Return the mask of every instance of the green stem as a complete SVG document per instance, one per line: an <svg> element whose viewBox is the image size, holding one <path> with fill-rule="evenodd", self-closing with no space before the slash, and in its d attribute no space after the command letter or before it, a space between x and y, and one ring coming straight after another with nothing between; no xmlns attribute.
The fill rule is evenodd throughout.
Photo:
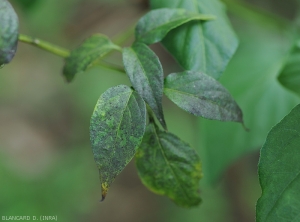
<svg viewBox="0 0 300 222"><path fill-rule="evenodd" d="M125 43L123 42L125 42L132 36L133 36L136 23L135 23L131 25L125 30L125 31L115 36L112 40L112 41L118 45L121 45Z"/></svg>
<svg viewBox="0 0 300 222"><path fill-rule="evenodd" d="M52 44L48 42L40 40L41 39L36 38L21 34L19 34L19 41L33 45L37 47L45 50L61 57L66 58L70 56L70 51L68 50Z"/></svg>

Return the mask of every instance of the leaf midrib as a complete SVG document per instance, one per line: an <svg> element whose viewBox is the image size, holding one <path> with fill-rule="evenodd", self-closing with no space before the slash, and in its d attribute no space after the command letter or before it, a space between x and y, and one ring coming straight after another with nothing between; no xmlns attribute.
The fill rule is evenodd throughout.
<svg viewBox="0 0 300 222"><path fill-rule="evenodd" d="M174 172L173 168L170 164L166 156L165 152L161 143L160 138L158 135L157 131L154 125L152 127L154 128L154 132L160 148L161 152L166 163L169 167L174 177L179 185L179 186L183 192L186 197L186 199L189 199L189 196L188 196L186 191L185 190L182 186L178 178L176 173Z"/></svg>

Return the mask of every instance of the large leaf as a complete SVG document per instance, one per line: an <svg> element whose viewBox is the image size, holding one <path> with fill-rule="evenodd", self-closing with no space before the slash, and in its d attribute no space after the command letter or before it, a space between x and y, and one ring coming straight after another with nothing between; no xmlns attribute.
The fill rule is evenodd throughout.
<svg viewBox="0 0 300 222"><path fill-rule="evenodd" d="M10 62L16 53L18 40L18 27L19 25L18 18L14 10L10 4L7 0L0 0L0 66L2 65Z"/></svg>
<svg viewBox="0 0 300 222"><path fill-rule="evenodd" d="M233 31L227 18L223 4L219 2L219 0L172 0L151 0L151 5L153 9L166 7L169 8L183 8L192 12L215 15L217 18L216 20L202 23L196 21L182 26L170 32L163 41L163 44L186 70L190 70L201 71L215 78L219 78L236 50L238 45L238 41Z"/></svg>
<svg viewBox="0 0 300 222"><path fill-rule="evenodd" d="M140 144L145 130L146 120L146 111L145 104L141 97L127 86L121 84L120 86L112 87L102 94L97 103L93 114L91 118L90 133L92 147L95 161L99 169L100 178L102 187L102 199L104 199L111 184L115 178L124 168L134 156L137 148Z"/></svg>
<svg viewBox="0 0 300 222"><path fill-rule="evenodd" d="M285 116L295 105L299 103L299 99L295 95L284 88L277 80L277 76L285 59L285 56L290 46L290 41L280 30L268 29L264 27L260 28L258 24L250 25L244 22L240 28L240 33L241 45L221 80L222 84L229 90L243 111L245 125L251 130L247 132L239 125L235 123L225 123L211 120L199 119L199 130L201 134L199 141L200 145L200 155L203 163L204 179L212 182L217 180L221 173L225 171L228 165L238 158L248 153L259 149L263 144L269 130Z"/></svg>
<svg viewBox="0 0 300 222"><path fill-rule="evenodd" d="M166 124L164 118L162 106L163 86L163 70L159 59L153 51L146 45L142 43L135 43L132 47L123 49L123 60L126 72L128 75L133 86L144 100L148 103L151 108L164 128L166 129Z"/></svg>
<svg viewBox="0 0 300 222"><path fill-rule="evenodd" d="M300 186L300 105L298 105L279 123L269 132L265 143L261 150L260 161L259 160L258 171L260 180L260 184L262 188L262 195L257 203L257 222L277 222L275 221L286 222L299 221L300 217L299 213L300 203L300 192L299 194Z"/></svg>
<svg viewBox="0 0 300 222"><path fill-rule="evenodd" d="M196 151L187 144L171 133L160 131L156 125L151 122L147 127L142 143L136 154L136 163L139 175L142 181L149 189L158 194L167 196L180 206L189 207L198 205L201 201L198 190L199 186L199 181L202 176L200 160Z"/></svg>
<svg viewBox="0 0 300 222"><path fill-rule="evenodd" d="M213 119L225 121L230 121L243 122L242 114L241 110L228 91L217 81L213 78L205 74L200 72L190 71L186 71L181 73L174 73L167 76L165 80L164 88L164 92L166 96L170 99L177 105L188 112L193 114L197 116L201 116L208 119Z"/></svg>
<svg viewBox="0 0 300 222"><path fill-rule="evenodd" d="M76 74L83 72L93 64L93 63L113 50L121 50L120 47L111 42L111 41L107 36L100 34L95 34L85 40L80 46L71 52L70 56L66 59L65 64L63 71L63 74L68 82L72 81Z"/></svg>
<svg viewBox="0 0 300 222"><path fill-rule="evenodd" d="M190 12L183 9L173 9L165 8L161 9L153 10L148 13L139 20L135 30L136 41L145 43L146 44L153 44L161 41L167 34L171 30L181 25L193 20L210 20L216 18L211 15L199 14Z"/></svg>
<svg viewBox="0 0 300 222"><path fill-rule="evenodd" d="M279 76L279 80L284 86L300 95L300 40L298 40L292 49L291 53L288 57L286 62Z"/></svg>

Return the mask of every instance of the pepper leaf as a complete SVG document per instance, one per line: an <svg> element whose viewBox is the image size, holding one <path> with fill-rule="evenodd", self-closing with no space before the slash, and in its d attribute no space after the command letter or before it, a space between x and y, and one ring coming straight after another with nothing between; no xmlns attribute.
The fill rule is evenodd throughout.
<svg viewBox="0 0 300 222"><path fill-rule="evenodd" d="M166 36L162 42L163 44L185 70L201 71L215 78L219 78L225 69L228 63L237 49L238 43L237 37L232 29L225 12L224 5L218 0L163 0L150 0L152 9L163 8L183 8L194 13L215 15L218 18L214 21L200 23L202 22L191 22L173 30Z"/></svg>
<svg viewBox="0 0 300 222"><path fill-rule="evenodd" d="M202 175L200 159L196 151L187 144L179 139L178 137L170 133L161 131L151 122L147 127L142 143L136 154L136 163L139 175L144 185L154 192L161 195L166 195L177 204L184 207L190 207L198 205L201 201L198 190L199 186L199 180L201 179Z"/></svg>
<svg viewBox="0 0 300 222"><path fill-rule="evenodd" d="M70 57L66 58L65 65L63 70L63 74L67 81L70 82L72 81L76 74L86 71L94 62L100 59L107 54L113 50L121 50L121 48L113 43L107 36L100 34L95 34L85 40L80 46L71 52Z"/></svg>
<svg viewBox="0 0 300 222"><path fill-rule="evenodd" d="M299 212L300 202L299 204L300 195L299 191L300 187L300 129L300 105L298 105L271 130L268 135L265 143L261 150L260 161L259 160L258 171L260 180L260 184L262 188L262 195L257 203L257 221L260 222L287 221L299 221Z"/></svg>
<svg viewBox="0 0 300 222"><path fill-rule="evenodd" d="M139 20L135 30L136 41L144 43L150 45L161 41L167 34L171 30L190 21L197 20L202 20L202 21L214 19L215 17L211 15L199 14L187 11L184 9L174 9L164 8L162 9L152 10L144 16Z"/></svg>
<svg viewBox="0 0 300 222"><path fill-rule="evenodd" d="M7 0L0 0L0 66L4 64L6 64L10 62L16 53L18 40L18 30L19 26L18 17L13 8Z"/></svg>
<svg viewBox="0 0 300 222"><path fill-rule="evenodd" d="M217 81L213 78L205 74L200 72L190 71L186 71L181 73L174 73L167 76L165 80L164 92L167 97L171 100L178 106L188 112L197 116L201 116L208 119L212 119L226 121L230 121L243 122L242 113L241 109L239 107L228 91Z"/></svg>
<svg viewBox="0 0 300 222"><path fill-rule="evenodd" d="M167 129L166 124L164 118L162 106L163 86L163 69L158 57L156 55L148 46L142 43L135 43L132 47L123 49L123 61L127 75L128 75L132 84L135 89L139 94L149 105L153 111L164 128Z"/></svg>
<svg viewBox="0 0 300 222"><path fill-rule="evenodd" d="M127 86L123 85L120 85L109 89L101 95L97 103L93 114L91 118L90 133L91 142L95 161L99 169L99 173L102 187L102 199L103 201L111 184L115 178L124 168L128 164L135 154L137 148L141 143L145 129L146 123L146 112L145 103L139 95Z"/></svg>
<svg viewBox="0 0 300 222"><path fill-rule="evenodd" d="M295 92L299 95L300 95L300 40L298 40L292 49L282 69L278 78L282 85L283 85L287 88Z"/></svg>

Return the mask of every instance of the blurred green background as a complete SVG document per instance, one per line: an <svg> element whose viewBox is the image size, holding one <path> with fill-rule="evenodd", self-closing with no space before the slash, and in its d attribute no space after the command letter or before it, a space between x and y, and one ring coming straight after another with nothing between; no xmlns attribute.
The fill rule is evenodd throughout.
<svg viewBox="0 0 300 222"><path fill-rule="evenodd" d="M257 174L257 165L261 140L250 145L248 140L240 140L238 146L239 152L227 163L229 167L223 168L222 162L231 143L239 139L235 131L223 141L224 147L219 147L215 150L205 148L202 144L216 144L223 131L218 131L218 123L205 127L205 121L189 115L164 98L165 115L169 130L191 144L201 155L206 173L201 186L203 202L199 207L191 209L179 208L166 198L151 193L140 183L133 160L116 180L104 202L98 202L101 198L101 188L89 141L89 121L98 97L109 87L129 82L125 75L99 67L95 67L75 78L74 82L67 84L62 77L61 72L64 63L63 59L28 45L19 42L18 51L13 61L0 70L0 216L24 216L57 215L58 221L159 222L240 222L255 221L255 204L260 195L260 189ZM246 110L257 109L256 119L263 119L257 127L265 127L269 130L298 100L292 93L277 84L289 103L274 120L269 116L276 115L272 106L260 101L260 96L252 97L258 90L255 82L247 88L242 84L258 80L268 72L273 76L278 74L278 60L283 57L288 50L293 38L287 27L296 16L296 2L291 0L250 0L242 2L231 0L226 0L231 20L241 42L238 50L221 80L237 100L245 112L246 125L252 125L252 120ZM88 36L97 32L113 37L126 30L149 9L149 1L139 0L10 0L19 16L21 33L40 38L70 49L74 48ZM161 59L166 74L180 69L174 61L160 45L156 44L152 47ZM120 65L121 56L117 54L110 57L110 61ZM222 176L214 176L213 184L208 178L220 171ZM266 137L266 132L255 131L262 139ZM265 126L258 126L265 121L269 123ZM213 133L206 135L208 129ZM245 133L240 125L239 130ZM130 44L130 38L125 46Z"/></svg>

